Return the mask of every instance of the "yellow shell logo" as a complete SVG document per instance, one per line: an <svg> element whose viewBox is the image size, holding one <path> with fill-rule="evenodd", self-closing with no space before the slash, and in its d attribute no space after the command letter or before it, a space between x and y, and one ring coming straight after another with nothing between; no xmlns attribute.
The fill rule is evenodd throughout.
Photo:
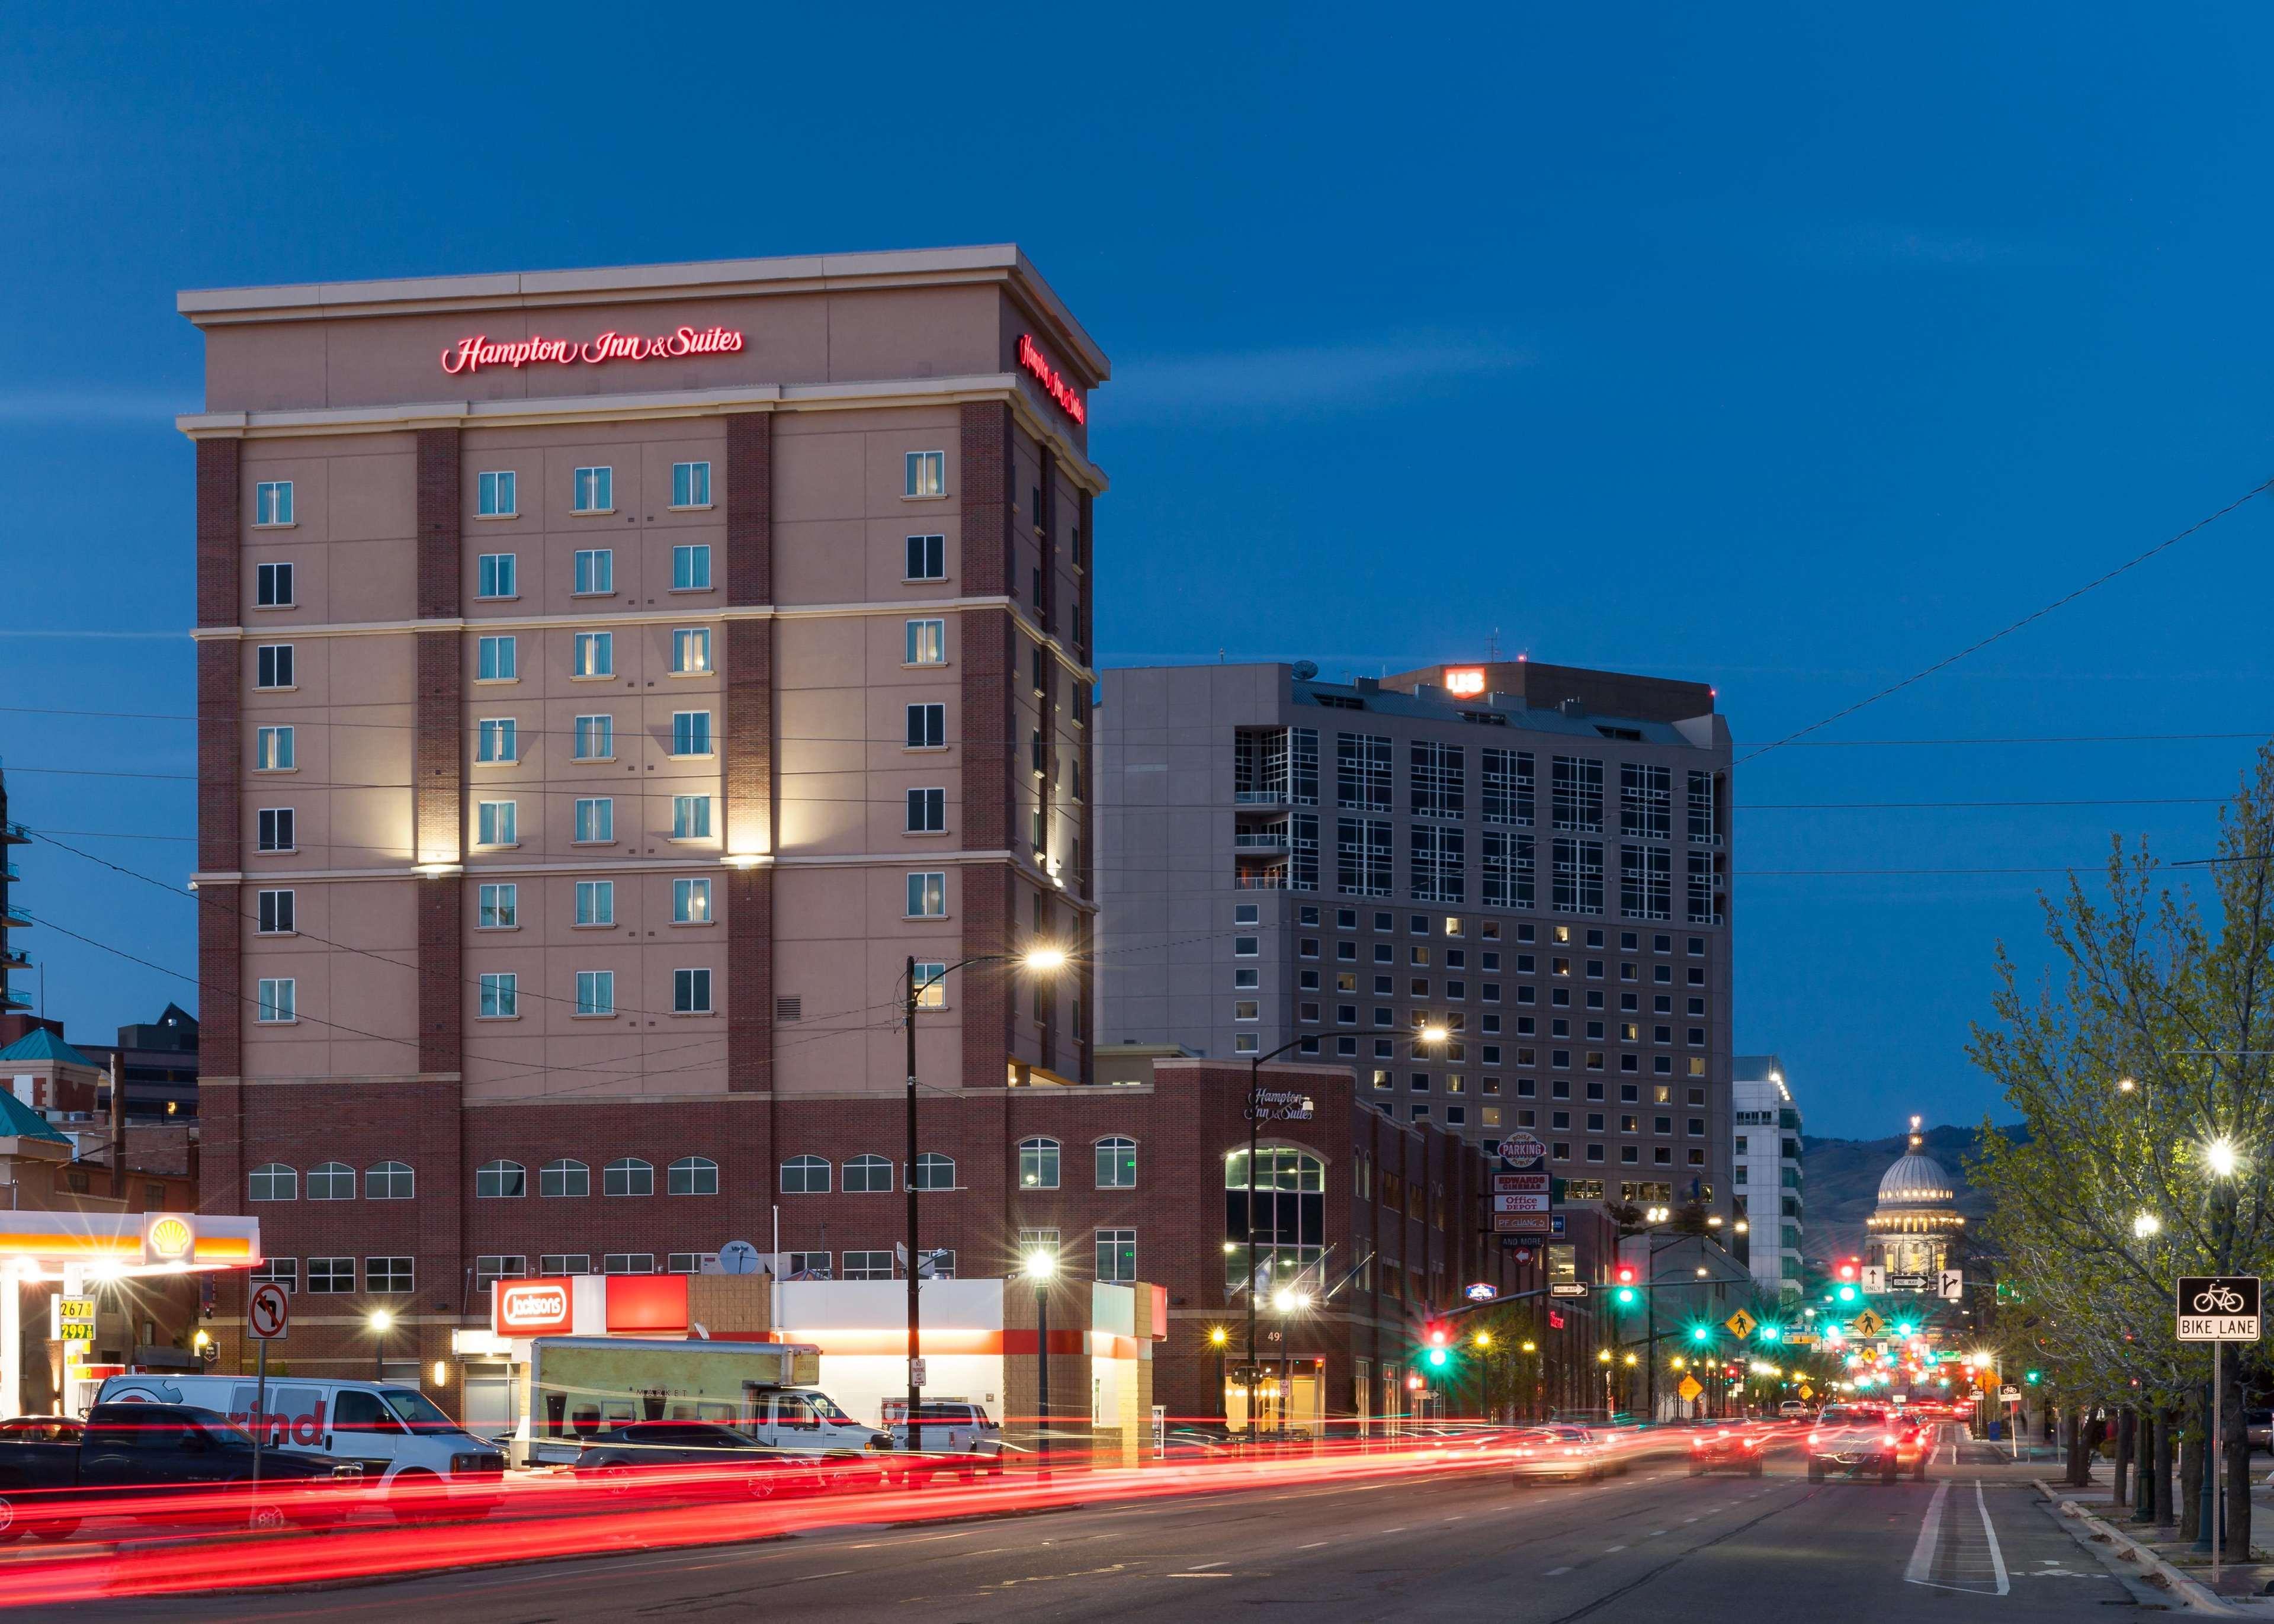
<svg viewBox="0 0 2274 1624"><path fill-rule="evenodd" d="M194 1239L191 1226L181 1219L169 1217L154 1224L150 1231L150 1243L153 1252L161 1257L169 1259L178 1258L189 1250Z"/></svg>

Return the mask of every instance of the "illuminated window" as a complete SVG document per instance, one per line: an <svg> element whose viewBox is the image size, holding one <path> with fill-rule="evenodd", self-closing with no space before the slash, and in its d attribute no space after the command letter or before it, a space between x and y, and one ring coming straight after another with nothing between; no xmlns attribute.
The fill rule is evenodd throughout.
<svg viewBox="0 0 2274 1624"><path fill-rule="evenodd" d="M1059 1188L1060 1146L1057 1140L1044 1138L1033 1138L1022 1141L1018 1147L1020 1188L1033 1190L1055 1190Z"/></svg>
<svg viewBox="0 0 2274 1624"><path fill-rule="evenodd" d="M572 676L578 678L610 677L614 675L613 648L613 634L605 632L575 634Z"/></svg>
<svg viewBox="0 0 2274 1624"><path fill-rule="evenodd" d="M582 514L613 513L613 469L609 467L585 467L574 470L574 511Z"/></svg>
<svg viewBox="0 0 2274 1624"><path fill-rule="evenodd" d="M944 451L910 451L905 455L905 495L911 498L934 498L945 496Z"/></svg>
<svg viewBox="0 0 2274 1624"><path fill-rule="evenodd" d="M292 726L260 726L256 729L256 747L253 770L257 771L287 771L296 769L295 731Z"/></svg>
<svg viewBox="0 0 2274 1624"><path fill-rule="evenodd" d="M905 642L904 662L910 665L938 665L945 663L945 620L926 618L908 620L905 624Z"/></svg>
<svg viewBox="0 0 2274 1624"><path fill-rule="evenodd" d="M709 673L712 670L711 632L707 628L675 629L672 635L671 673L681 675Z"/></svg>
<svg viewBox="0 0 2274 1624"><path fill-rule="evenodd" d="M704 924L711 921L711 881L707 878L681 878L673 881L673 923L677 924Z"/></svg>
<svg viewBox="0 0 2274 1624"><path fill-rule="evenodd" d="M290 481L272 481L257 483L254 525L261 527L289 526L293 523L293 483Z"/></svg>

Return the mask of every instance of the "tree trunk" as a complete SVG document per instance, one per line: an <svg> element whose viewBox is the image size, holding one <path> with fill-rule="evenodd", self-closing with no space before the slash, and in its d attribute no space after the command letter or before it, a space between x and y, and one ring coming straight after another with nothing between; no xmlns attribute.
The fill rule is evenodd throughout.
<svg viewBox="0 0 2274 1624"><path fill-rule="evenodd" d="M2067 1439L2067 1485L2073 1487L2084 1487L2090 1484L2090 1455L2097 1435L2096 1425L2080 1410L2065 1411Z"/></svg>
<svg viewBox="0 0 2274 1624"><path fill-rule="evenodd" d="M2200 1505L2204 1448L2194 1413L2190 1413L2180 1440L2178 1522L2180 1539L2192 1542L2197 1536L2200 1526Z"/></svg>
<svg viewBox="0 0 2274 1624"><path fill-rule="evenodd" d="M2159 1529L2171 1529L2176 1524L2177 1510L2173 1491L2174 1446L2172 1414L2168 1408L2159 1406L2152 1418L2152 1520Z"/></svg>
<svg viewBox="0 0 2274 1624"><path fill-rule="evenodd" d="M2243 1382L2233 1376L2225 1385L2222 1406L2222 1445L2225 1455L2225 1537L2223 1549L2229 1562L2244 1562L2249 1560L2251 1519L2249 1452L2243 1409Z"/></svg>
<svg viewBox="0 0 2274 1624"><path fill-rule="evenodd" d="M2111 1500L2112 1510L2121 1506L2131 1497L2135 1455L2136 1424L2135 1411L2128 1406L2119 1410L2116 1419L2115 1450L2112 1473Z"/></svg>

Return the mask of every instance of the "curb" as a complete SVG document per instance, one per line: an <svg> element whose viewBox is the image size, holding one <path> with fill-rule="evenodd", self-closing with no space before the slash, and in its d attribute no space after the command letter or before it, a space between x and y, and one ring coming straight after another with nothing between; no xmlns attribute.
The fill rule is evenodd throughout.
<svg viewBox="0 0 2274 1624"><path fill-rule="evenodd" d="M2136 1563L2142 1570L2138 1581L2159 1589L2182 1606L2220 1616L2250 1616L2262 1611L2256 1607L2237 1608L2195 1579L2181 1572L2126 1534L2088 1512L2074 1500L2061 1498L2044 1479L2030 1479L2075 1540L2089 1550L2104 1544L2113 1548L2112 1561ZM2094 1550L2105 1561L2112 1557Z"/></svg>

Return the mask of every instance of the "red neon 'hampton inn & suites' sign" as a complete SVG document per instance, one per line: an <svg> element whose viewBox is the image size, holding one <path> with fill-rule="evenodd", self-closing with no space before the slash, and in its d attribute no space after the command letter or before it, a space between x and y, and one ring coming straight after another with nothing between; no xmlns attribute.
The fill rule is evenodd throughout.
<svg viewBox="0 0 2274 1624"><path fill-rule="evenodd" d="M449 374L474 372L484 366L506 366L516 369L533 365L596 365L616 360L639 361L740 352L746 345L742 331L715 327L699 330L683 326L670 333L651 336L610 331L585 342L533 335L521 340L491 341L484 335L468 335L441 353L441 370Z"/></svg>

